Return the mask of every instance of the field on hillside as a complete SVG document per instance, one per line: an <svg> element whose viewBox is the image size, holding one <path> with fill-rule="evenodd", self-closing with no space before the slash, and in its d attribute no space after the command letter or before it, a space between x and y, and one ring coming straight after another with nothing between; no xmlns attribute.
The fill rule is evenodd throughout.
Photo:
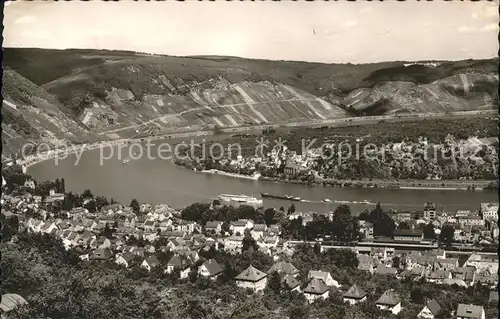
<svg viewBox="0 0 500 319"><path fill-rule="evenodd" d="M470 137L485 138L495 138L499 135L498 120L492 119L476 118L453 120L434 119L392 123L382 121L377 124L367 125L356 125L341 127L300 128L284 131L278 131L263 135L262 134L240 135L223 140L223 145L236 144L241 145L243 156L254 156L257 145L256 138L263 137L268 143L267 151L270 151L277 141L281 138L288 149L301 154L303 145L317 148L326 143L339 144L346 141L355 144L359 144L361 148L365 145L372 143L378 146L391 143L397 143L405 140L409 142L418 142L419 138L426 137L429 143L444 143L446 138L450 134L457 138L466 140ZM207 143L207 147L213 143Z"/></svg>
<svg viewBox="0 0 500 319"><path fill-rule="evenodd" d="M365 115L388 115L402 113L443 113L462 111L496 109L498 105L498 59L443 62L432 64L389 62L366 64L330 64L282 61L253 60L234 57L216 57L206 56L184 57L160 56L117 51L21 49L6 48L4 52L4 65L9 74L4 79L3 94L10 104L27 108L37 114L31 123L28 115L24 116L31 127L33 137L54 140L65 138L69 140L87 139L96 134L102 139L166 134L186 130L193 131L275 124L303 123ZM22 135L31 130L7 123L10 127L5 129L12 135ZM36 120L51 122L37 126Z"/></svg>

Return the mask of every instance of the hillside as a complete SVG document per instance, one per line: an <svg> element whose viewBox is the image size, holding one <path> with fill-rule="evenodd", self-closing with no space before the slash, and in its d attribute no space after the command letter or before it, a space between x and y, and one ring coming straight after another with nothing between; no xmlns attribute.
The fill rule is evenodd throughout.
<svg viewBox="0 0 500 319"><path fill-rule="evenodd" d="M473 61L419 63L391 62L356 65L257 60L228 57L205 56L183 57L160 56L117 51L18 49L6 48L4 56L4 65L17 73L16 78L25 77L24 82L31 84L12 89L12 100L48 113L55 108L68 119L72 119L79 131L88 133L87 128L101 138L113 138L165 133L181 130L196 130L278 123L303 122L354 116L414 112L418 113L492 109L498 106L498 59ZM43 95L49 103L33 105L33 99L26 100L24 96L32 96Z"/></svg>
<svg viewBox="0 0 500 319"><path fill-rule="evenodd" d="M72 114L53 96L40 87L34 84L11 69L4 69L2 93L4 99L2 104L3 156L8 157L20 151L22 147L28 143L36 144L45 143L52 145L96 140L97 136L82 124L74 120Z"/></svg>

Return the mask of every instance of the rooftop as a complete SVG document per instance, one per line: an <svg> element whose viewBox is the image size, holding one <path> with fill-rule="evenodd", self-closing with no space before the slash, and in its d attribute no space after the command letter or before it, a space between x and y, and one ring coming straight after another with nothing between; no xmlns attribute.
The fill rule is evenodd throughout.
<svg viewBox="0 0 500 319"><path fill-rule="evenodd" d="M457 308L456 316L458 317L469 318L481 318L484 311L484 309L482 306L467 304L459 304Z"/></svg>
<svg viewBox="0 0 500 319"><path fill-rule="evenodd" d="M343 295L344 298L359 299L361 299L367 295L367 293L361 289L355 284L353 284Z"/></svg>
<svg viewBox="0 0 500 319"><path fill-rule="evenodd" d="M399 298L395 292L391 290L388 290L384 292L384 293L376 302L376 304L394 306L396 305L401 302Z"/></svg>
<svg viewBox="0 0 500 319"><path fill-rule="evenodd" d="M319 279L313 278L309 283L307 287L304 289L304 293L312 294L316 294L320 295L326 293L324 292L328 291L328 288L323 281Z"/></svg>
<svg viewBox="0 0 500 319"><path fill-rule="evenodd" d="M247 281L256 282L262 280L268 275L263 272L255 268L251 265L250 266L238 275L235 279L241 281Z"/></svg>

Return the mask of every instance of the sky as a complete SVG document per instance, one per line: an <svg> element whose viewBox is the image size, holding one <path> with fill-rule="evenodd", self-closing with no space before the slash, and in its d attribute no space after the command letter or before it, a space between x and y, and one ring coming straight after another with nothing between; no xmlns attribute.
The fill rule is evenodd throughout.
<svg viewBox="0 0 500 319"><path fill-rule="evenodd" d="M381 2L325 2L321 1L309 2L247 2L231 1L201 2L190 0L183 2L135 2L129 1L111 2L93 1L89 2L73 1L66 2L42 1L26 2L18 1L5 7L4 16L4 47L74 48L115 49L184 56L189 55L223 55L276 60L291 60L336 63L362 63L398 60L412 61L423 60L458 60L472 58L489 58L498 55L498 1L406 2L389 1Z"/></svg>

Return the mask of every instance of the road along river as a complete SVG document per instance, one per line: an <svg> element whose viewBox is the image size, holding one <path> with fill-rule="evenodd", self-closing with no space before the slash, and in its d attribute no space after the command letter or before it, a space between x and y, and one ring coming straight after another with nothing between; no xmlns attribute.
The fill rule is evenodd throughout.
<svg viewBox="0 0 500 319"><path fill-rule="evenodd" d="M127 156L117 157L117 147L113 148L116 152L113 158L101 162L101 153L108 157L111 152L111 147L107 147L102 150L98 149L84 151L76 165L77 155L70 155L56 164L54 159L49 160L30 166L27 172L39 181L65 178L66 190L80 193L89 188L93 194L105 196L126 204L133 198L155 204L165 203L178 209L194 202L208 202L214 197L223 193L253 195L259 198L261 193L297 196L307 201L294 203L298 211L309 211L328 212L334 210L340 201L349 204L355 214L367 209L372 209L377 202L381 202L384 208L404 210L422 210L426 200L435 202L439 210L454 211L461 209L477 210L481 202L498 202L497 191L488 192L484 191L470 192L466 191L411 189L355 188L337 188L266 182L191 171L176 166L171 160L153 159L143 156L135 160L130 159L124 166L123 161ZM288 207L292 202L265 198L264 207ZM157 147L162 141L155 141L151 147L151 154L157 154ZM226 136L208 136L206 140L222 139ZM167 142L173 146L183 140L173 139ZM327 197L333 203L321 203ZM123 153L128 153L128 149L123 149ZM369 201L362 205L361 201Z"/></svg>

